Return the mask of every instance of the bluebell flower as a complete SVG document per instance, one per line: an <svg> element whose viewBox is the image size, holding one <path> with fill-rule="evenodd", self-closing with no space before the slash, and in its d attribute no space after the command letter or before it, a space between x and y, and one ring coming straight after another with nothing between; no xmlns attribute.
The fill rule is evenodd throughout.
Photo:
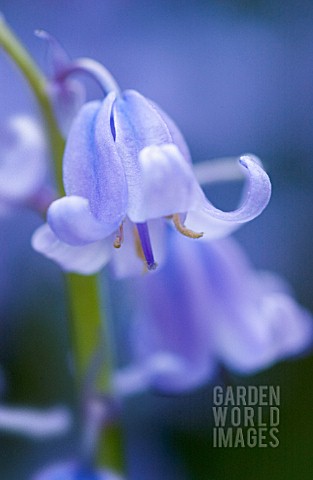
<svg viewBox="0 0 313 480"><path fill-rule="evenodd" d="M55 197L51 190L47 184L48 164L45 137L42 129L35 119L27 115L20 114L8 118L7 123L1 126L0 151L0 211L7 212L19 206L27 206L42 212L46 210L48 206Z"/></svg>
<svg viewBox="0 0 313 480"><path fill-rule="evenodd" d="M312 316L294 300L289 288L282 279L272 273L255 270L238 244L230 238L212 242L203 241L195 242L186 241L171 232L169 257L163 268L144 278L138 277L132 281L132 293L142 300L136 304L135 318L130 322L131 330L132 359L129 366L120 371L116 376L115 389L125 395L142 389L151 388L168 393L178 393L195 388L213 379L220 365L240 374L251 374L270 366L276 362L304 351L312 342L313 327Z"/></svg>
<svg viewBox="0 0 313 480"><path fill-rule="evenodd" d="M102 469L96 470L91 468L83 467L77 462L73 461L71 462L58 463L48 467L44 469L33 477L33 480L122 480L122 477L110 471Z"/></svg>
<svg viewBox="0 0 313 480"><path fill-rule="evenodd" d="M114 88L103 101L93 101L84 105L73 122L66 144L63 167L63 177L66 196L52 203L47 212L48 223L36 232L33 239L34 248L60 264L63 269L85 274L96 273L113 255L113 246L123 249L124 240L130 244L129 249L143 259L148 270L154 270L159 259L154 256L154 247L150 232L150 221L159 222L161 230L165 218L171 219L179 232L188 237L214 239L227 235L246 222L260 214L269 201L271 189L269 178L255 157L251 155L243 155L239 160L250 179L240 208L231 212L223 212L217 209L207 200L194 175L188 148L180 132L172 120L154 103L132 89L121 93ZM124 231L125 221L131 224L131 233L126 235ZM90 256L93 268L81 269L81 263L88 264ZM97 262L93 262L96 250Z"/></svg>

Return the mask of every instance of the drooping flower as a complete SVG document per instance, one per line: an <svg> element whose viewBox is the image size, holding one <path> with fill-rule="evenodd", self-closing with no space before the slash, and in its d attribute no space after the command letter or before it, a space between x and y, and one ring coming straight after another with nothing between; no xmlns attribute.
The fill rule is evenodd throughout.
<svg viewBox="0 0 313 480"><path fill-rule="evenodd" d="M141 389L151 388L168 393L177 393L196 388L214 377L219 365L240 374L252 374L279 361L302 352L311 345L313 334L313 320L311 315L295 301L283 280L274 274L253 269L243 251L233 239L226 239L210 242L203 241L195 243L184 240L171 232L169 257L163 268L144 278L138 278L132 281L132 290L140 299L132 326L131 339L133 356L130 365L116 375L116 390L122 394L128 394Z"/></svg>
<svg viewBox="0 0 313 480"><path fill-rule="evenodd" d="M4 212L20 206L28 206L41 212L45 211L48 206L55 197L52 193L51 189L47 186L47 175L48 167L45 137L40 126L32 117L25 115L17 115L8 118L7 123L1 126L0 151L0 209Z"/></svg>
<svg viewBox="0 0 313 480"><path fill-rule="evenodd" d="M132 89L121 93L109 77L111 90L104 100L89 102L83 106L73 123L66 144L63 167L63 177L66 196L52 203L48 211L48 224L36 232L33 241L34 248L57 262L63 267L79 273L93 273L101 268L108 260L108 244L120 248L125 238L144 260L148 269L152 270L157 266L150 234L150 221L170 218L181 233L192 238L206 237L212 239L227 235L244 223L258 216L268 203L271 189L269 178L253 155L245 155L240 158L240 163L248 173L249 184L241 206L233 212L223 212L217 209L207 200L194 175L188 149L182 135L172 120L155 104ZM83 255L87 262L88 255L94 256L95 242L104 242L102 259L98 258L98 266L91 272L84 272L79 266L75 268L75 257ZM123 230L125 219L133 224L131 237L126 239ZM79 247L80 251L68 247L64 263L65 245ZM75 69L82 69L83 62L76 61Z"/></svg>
<svg viewBox="0 0 313 480"><path fill-rule="evenodd" d="M33 480L122 480L122 477L115 473L111 471L105 470L95 470L90 467L82 466L78 462L72 461L68 462L55 464L44 469L33 477Z"/></svg>

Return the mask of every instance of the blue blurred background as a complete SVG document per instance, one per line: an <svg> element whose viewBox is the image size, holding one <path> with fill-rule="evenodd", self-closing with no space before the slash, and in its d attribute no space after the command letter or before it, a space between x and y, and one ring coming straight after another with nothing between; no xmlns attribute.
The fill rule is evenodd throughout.
<svg viewBox="0 0 313 480"><path fill-rule="evenodd" d="M313 311L313 259L311 247L313 228L312 206L313 196L313 3L309 1L225 1L63 0L0 0L0 10L42 67L46 68L46 47L32 32L37 28L43 28L57 37L72 57L90 56L104 63L124 88L135 88L161 105L176 121L185 135L195 162L214 157L252 152L262 159L272 179L273 195L270 205L262 216L236 234L257 267L273 270L284 275L292 285L299 301ZM313 466L312 359L308 357L279 365L252 378L228 377L228 383L251 384L280 384L282 392L280 446L276 449L212 449L211 386L182 398L166 398L149 395L129 401L125 415L131 477L137 480L178 479L222 480L228 478L245 480L271 478L279 480L312 478ZM31 250L29 243L30 234L40 222L32 213L19 212L1 221L0 294L0 362L6 375L6 385L2 395L5 402L46 406L54 403L73 402L73 386L67 366L68 336L62 278L57 267ZM2 433L0 447L0 478L7 480L26 480L34 470L48 462L71 455L76 448L72 435L59 440L36 443ZM19 111L37 113L33 98L23 79L2 52L0 58L0 119ZM210 192L217 205L226 208L233 205L238 193L236 186L226 185ZM115 300L112 304L113 316L122 316L126 309ZM90 98L99 96L98 88L86 81Z"/></svg>

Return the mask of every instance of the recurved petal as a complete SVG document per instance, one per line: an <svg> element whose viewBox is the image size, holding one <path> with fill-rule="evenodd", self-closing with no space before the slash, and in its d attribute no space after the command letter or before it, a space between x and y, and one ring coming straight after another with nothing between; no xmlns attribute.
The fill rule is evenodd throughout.
<svg viewBox="0 0 313 480"><path fill-rule="evenodd" d="M111 252L111 242L107 241L100 241L81 246L72 246L59 240L51 229L48 224L44 224L35 231L32 237L32 245L34 249L48 258L56 262L64 271L76 273L83 275L91 275L100 271L103 267L110 260Z"/></svg>
<svg viewBox="0 0 313 480"><path fill-rule="evenodd" d="M253 219L259 215L268 204L271 194L271 185L269 177L259 163L258 159L252 155L245 155L240 158L240 163L246 170L248 174L248 181L246 189L245 189L241 206L237 209L228 213L215 208L202 194L196 208L191 208L187 215L185 223L186 227L192 230L204 232L207 238L214 239L225 236L237 229L240 225Z"/></svg>
<svg viewBox="0 0 313 480"><path fill-rule="evenodd" d="M48 32L44 30L39 29L34 32L37 37L47 42L49 49L49 57L50 55L49 61L52 72L53 77L55 77L62 72L62 71L70 61L70 57L55 37Z"/></svg>
<svg viewBox="0 0 313 480"><path fill-rule="evenodd" d="M197 205L203 195L201 190L195 179L191 166L186 161L176 145L172 144L166 144L158 146L154 145L146 147L139 152L139 163L141 174L141 189L142 201L135 204L128 210L128 214L131 220L135 222L143 222L149 219L161 217L177 213L184 213Z"/></svg>
<svg viewBox="0 0 313 480"><path fill-rule="evenodd" d="M101 223L91 214L89 203L87 199L77 196L67 196L53 202L48 209L47 216L48 222L51 228L60 240L71 245L82 245L99 240L103 239L111 234L119 226L119 222L111 223Z"/></svg>
<svg viewBox="0 0 313 480"><path fill-rule="evenodd" d="M88 198L91 210L96 217L105 223L112 223L121 221L125 214L127 202L127 187L123 167L117 152L111 127L111 118L112 108L116 95L112 91L103 102L89 102L82 108L74 121L67 140L64 157L64 184L67 195L75 195Z"/></svg>

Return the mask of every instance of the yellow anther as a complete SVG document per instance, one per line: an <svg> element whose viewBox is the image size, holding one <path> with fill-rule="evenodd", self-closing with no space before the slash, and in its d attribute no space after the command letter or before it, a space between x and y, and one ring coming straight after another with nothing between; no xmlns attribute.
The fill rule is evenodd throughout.
<svg viewBox="0 0 313 480"><path fill-rule="evenodd" d="M185 227L181 221L180 214L173 214L172 217L173 222L176 228L181 234L185 236L193 239L197 239L203 237L203 233L199 233L195 232L192 230Z"/></svg>
<svg viewBox="0 0 313 480"><path fill-rule="evenodd" d="M119 249L121 246L124 240L124 234L123 227L123 223L122 223L119 228L118 232L116 236L113 244L114 248Z"/></svg>

